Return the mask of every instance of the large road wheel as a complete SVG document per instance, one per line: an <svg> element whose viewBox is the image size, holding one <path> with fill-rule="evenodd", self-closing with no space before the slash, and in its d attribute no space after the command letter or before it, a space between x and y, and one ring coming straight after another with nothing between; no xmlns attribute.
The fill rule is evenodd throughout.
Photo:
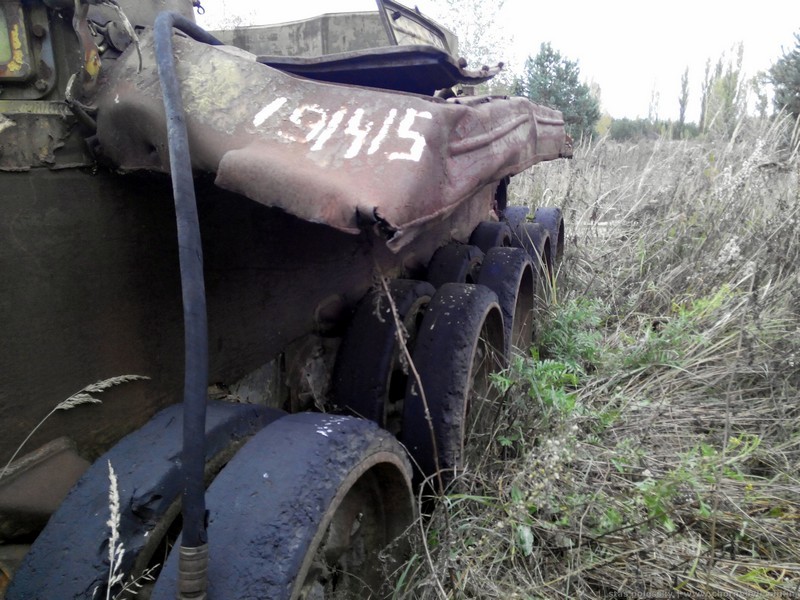
<svg viewBox="0 0 800 600"><path fill-rule="evenodd" d="M120 509L119 541L125 549L117 569L125 584L142 573L157 550L163 550L164 539L171 524L179 515L183 481L181 476L180 459L182 448L182 405L176 405L161 411L144 426L126 437L93 464L71 491L32 546L15 575L6 596L6 600L35 600L105 598L109 573L108 544L111 533L109 527L109 462L116 473ZM206 429L207 477L212 478L249 436L285 413L252 405L212 402L208 404ZM112 598L121 586L114 586Z"/></svg>
<svg viewBox="0 0 800 600"><path fill-rule="evenodd" d="M469 240L469 244L480 248L484 253L489 251L492 247L510 247L512 244L513 231L507 222L484 221L479 223L473 231Z"/></svg>
<svg viewBox="0 0 800 600"><path fill-rule="evenodd" d="M479 248L473 245L467 245L456 243L450 243L436 250L429 263L427 273L427 279L436 289L446 283L476 283L477 275L485 253Z"/></svg>
<svg viewBox="0 0 800 600"><path fill-rule="evenodd" d="M549 232L552 260L554 266L559 264L563 256L564 250L564 237L565 227L561 209L553 207L541 207L536 209L534 217L534 222L540 224Z"/></svg>
<svg viewBox="0 0 800 600"><path fill-rule="evenodd" d="M429 305L419 331L413 357L431 417L430 425L426 418L425 407L419 385L414 378L410 379L404 410L401 439L417 463L422 477L430 477L440 468L444 482L451 480L454 473L470 461L467 451L476 448L490 431L496 404L496 397L490 376L505 365L503 350L505 346L502 314L496 294L482 285L444 284L438 291ZM431 434L432 426L435 446Z"/></svg>
<svg viewBox="0 0 800 600"><path fill-rule="evenodd" d="M527 218L530 211L529 207L525 206L515 206L506 207L502 215L502 220L507 223L513 232L516 231L517 227L527 221Z"/></svg>
<svg viewBox="0 0 800 600"><path fill-rule="evenodd" d="M527 353L533 340L534 328L535 287L536 279L531 259L522 248L497 248L490 249L485 256L478 278L478 283L487 287L496 293L502 311L506 343L505 356L510 357L513 348Z"/></svg>
<svg viewBox="0 0 800 600"><path fill-rule="evenodd" d="M553 262L551 250L550 234L548 230L539 223L525 223L520 225L516 231L514 239L514 245L521 248L526 251L531 258L538 275L541 277L550 277L553 271Z"/></svg>
<svg viewBox="0 0 800 600"><path fill-rule="evenodd" d="M396 323L383 289L378 289L369 293L360 303L339 349L333 376L333 399L336 406L356 415L375 422L395 434L399 431L408 375L402 359L401 348L398 342ZM414 340L426 306L435 292L434 286L426 282L409 280L395 280L388 283L388 287L398 314L408 336L406 343L409 350L413 349Z"/></svg>
<svg viewBox="0 0 800 600"><path fill-rule="evenodd" d="M378 598L386 579L382 566L387 557L380 552L395 541L414 520L413 496L410 485L410 467L400 444L387 432L364 419L301 412L276 421L250 440L223 470L211 486L206 497L210 515L208 531L209 543L208 597L217 600L267 599L288 600ZM172 600L176 597L177 557L173 551L154 589L152 600ZM386 554L404 554L399 543Z"/></svg>

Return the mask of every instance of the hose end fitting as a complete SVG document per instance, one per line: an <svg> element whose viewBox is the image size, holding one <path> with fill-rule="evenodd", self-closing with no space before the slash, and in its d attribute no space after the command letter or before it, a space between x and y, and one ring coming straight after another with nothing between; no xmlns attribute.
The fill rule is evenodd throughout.
<svg viewBox="0 0 800 600"><path fill-rule="evenodd" d="M179 560L179 587L178 600L207 600L208 543L198 547L180 547Z"/></svg>

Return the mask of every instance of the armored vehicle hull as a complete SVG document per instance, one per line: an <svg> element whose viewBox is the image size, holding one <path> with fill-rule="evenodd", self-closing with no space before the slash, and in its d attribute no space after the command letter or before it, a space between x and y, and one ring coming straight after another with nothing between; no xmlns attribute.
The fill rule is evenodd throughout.
<svg viewBox="0 0 800 600"><path fill-rule="evenodd" d="M491 73L468 73L449 52L448 37L415 12L401 13L430 32L439 45L350 50L343 54L280 60L226 47L191 23L191 1L66 2L2 2L0 33L9 39L7 56L0 50L0 201L1 325L6 348L0 356L0 597L13 598L78 598L117 593L145 574L158 579L151 597L204 597L339 598L377 594L384 579L376 553L399 536L415 515L411 487L437 479L441 488L467 460L468 440L483 405L491 409L490 373L502 366L513 346L530 343L537 282L549 278L563 246L563 222L557 209L543 209L527 224L523 210L505 206L508 179L538 162L571 155L560 113L517 98L431 95L438 88L487 79ZM184 524L182 540L164 566L159 558ZM402 12L392 2L377 2L380 11ZM231 562L229 544L235 544L243 562ZM194 221L184 200L188 181ZM413 470L398 437L418 464ZM399 41L388 23L389 44Z"/></svg>

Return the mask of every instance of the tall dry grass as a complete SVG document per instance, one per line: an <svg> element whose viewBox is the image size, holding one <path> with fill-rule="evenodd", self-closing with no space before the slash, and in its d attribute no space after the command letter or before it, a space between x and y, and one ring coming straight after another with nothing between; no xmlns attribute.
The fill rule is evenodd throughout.
<svg viewBox="0 0 800 600"><path fill-rule="evenodd" d="M742 121L732 138L680 142L660 140L625 146L604 140L577 149L574 160L540 165L517 181L513 193L528 205L562 205L568 222L566 254L558 280L558 302L542 313L540 337L530 357L519 356L497 383L505 393L501 432L479 470L468 467L416 536L415 556L399 570L393 598L800 598L800 228L800 126L786 116L770 121Z"/></svg>

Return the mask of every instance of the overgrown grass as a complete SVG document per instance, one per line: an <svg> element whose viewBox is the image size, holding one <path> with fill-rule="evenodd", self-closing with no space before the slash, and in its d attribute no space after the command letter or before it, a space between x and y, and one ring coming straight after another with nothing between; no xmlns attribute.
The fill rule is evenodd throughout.
<svg viewBox="0 0 800 600"><path fill-rule="evenodd" d="M401 570L393 598L496 598L500 599L690 597L717 598L800 598L800 329L799 128L790 119L741 123L733 139L619 145L604 141L578 149L575 160L541 165L515 191L532 204L563 205L568 222L567 251L559 279L559 301L542 314L539 339L529 356L518 356L496 383L504 393L503 426L480 470L466 469L416 538L416 554Z"/></svg>

